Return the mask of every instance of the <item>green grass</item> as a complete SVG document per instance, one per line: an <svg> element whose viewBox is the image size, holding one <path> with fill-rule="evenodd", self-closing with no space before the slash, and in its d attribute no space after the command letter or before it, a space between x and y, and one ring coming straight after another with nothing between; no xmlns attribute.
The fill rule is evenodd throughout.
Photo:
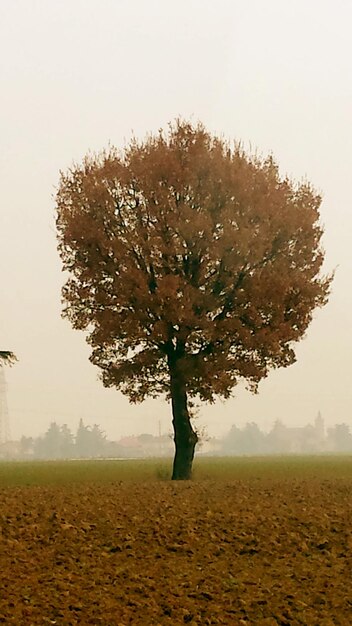
<svg viewBox="0 0 352 626"><path fill-rule="evenodd" d="M171 464L170 460L146 460L83 460L53 461L0 462L0 487L9 486L54 485L64 485L74 483L128 481L139 482L145 480L154 480L165 476L167 479L167 473Z"/></svg>
<svg viewBox="0 0 352 626"><path fill-rule="evenodd" d="M352 478L352 455L341 455L301 456L290 455L284 456L240 457L216 457L196 460L194 467L194 478L202 480L206 479L221 480L270 478L274 479L313 478L325 479L344 478Z"/></svg>
<svg viewBox="0 0 352 626"><path fill-rule="evenodd" d="M140 482L144 481L167 480L171 474L172 459L149 459L147 460L101 460L10 462L0 462L0 487L43 485L66 485L72 483L106 483L120 481ZM233 480L269 478L274 479L314 478L321 479L352 478L352 456L328 455L330 456L301 456L196 458L194 465L194 481L215 480Z"/></svg>

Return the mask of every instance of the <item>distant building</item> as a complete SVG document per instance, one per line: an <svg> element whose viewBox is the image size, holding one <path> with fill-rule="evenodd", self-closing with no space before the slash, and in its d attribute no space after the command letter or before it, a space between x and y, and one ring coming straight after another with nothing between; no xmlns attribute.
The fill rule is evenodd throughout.
<svg viewBox="0 0 352 626"><path fill-rule="evenodd" d="M137 458L168 456L173 455L173 441L169 436L163 435L156 437L150 434L145 433L138 436L131 436L122 438L117 442L123 451L123 455Z"/></svg>
<svg viewBox="0 0 352 626"><path fill-rule="evenodd" d="M0 460L13 460L22 457L22 449L21 442L17 441L6 441L0 445Z"/></svg>

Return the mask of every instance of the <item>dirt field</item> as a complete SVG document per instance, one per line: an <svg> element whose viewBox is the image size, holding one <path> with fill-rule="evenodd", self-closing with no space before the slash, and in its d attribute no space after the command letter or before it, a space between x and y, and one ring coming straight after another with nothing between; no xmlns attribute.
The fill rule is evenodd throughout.
<svg viewBox="0 0 352 626"><path fill-rule="evenodd" d="M348 478L271 478L266 476L227 481L204 480L187 483L173 483L164 481L99 483L18 487L0 489L0 623L24 626L53 624L122 626L133 625L217 624L266 626L285 625L327 626L352 624L352 480Z"/></svg>

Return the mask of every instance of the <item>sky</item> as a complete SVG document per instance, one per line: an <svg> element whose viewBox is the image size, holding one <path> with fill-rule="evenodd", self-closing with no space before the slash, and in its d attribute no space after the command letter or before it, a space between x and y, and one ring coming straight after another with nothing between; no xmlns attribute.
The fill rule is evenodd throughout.
<svg viewBox="0 0 352 626"><path fill-rule="evenodd" d="M305 338L296 346L297 362L287 369L274 371L259 386L259 394L251 395L241 384L229 401L199 406L198 428L206 427L209 436L222 436L234 425L255 421L267 431L276 419L297 427L313 421L320 409L327 426L343 422L352 425L352 392L351 375L352 329L351 250L352 216L349 183L352 164L352 4L350 0L264 0L51 0L0 0L0 348L15 351L19 363L6 370L8 411L12 438L44 434L52 420L76 429L80 417L87 424L99 423L111 439L143 432L171 432L171 409L163 399L132 406L119 391L102 388L98 369L89 363L89 349L83 332L75 331L61 317L61 288L64 282L55 235L55 193L60 173L89 153L112 144L122 148L134 134L138 138L164 127L177 117L203 122L209 131L242 142L246 149L274 155L282 173L296 180L308 179L322 194L321 221L324 226L325 272L336 271L329 304L315 313Z"/></svg>

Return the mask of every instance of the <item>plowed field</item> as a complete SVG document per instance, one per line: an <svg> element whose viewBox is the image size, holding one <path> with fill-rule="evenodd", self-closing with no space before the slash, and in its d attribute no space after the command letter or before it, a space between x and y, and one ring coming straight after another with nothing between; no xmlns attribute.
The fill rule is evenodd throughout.
<svg viewBox="0 0 352 626"><path fill-rule="evenodd" d="M173 483L164 481L95 483L4 488L0 490L0 623L22 626L56 624L61 626L72 625L120 626L137 625L217 624L266 626L285 625L327 626L352 624L352 480L348 478L249 477L239 480L205 480L186 483Z"/></svg>

